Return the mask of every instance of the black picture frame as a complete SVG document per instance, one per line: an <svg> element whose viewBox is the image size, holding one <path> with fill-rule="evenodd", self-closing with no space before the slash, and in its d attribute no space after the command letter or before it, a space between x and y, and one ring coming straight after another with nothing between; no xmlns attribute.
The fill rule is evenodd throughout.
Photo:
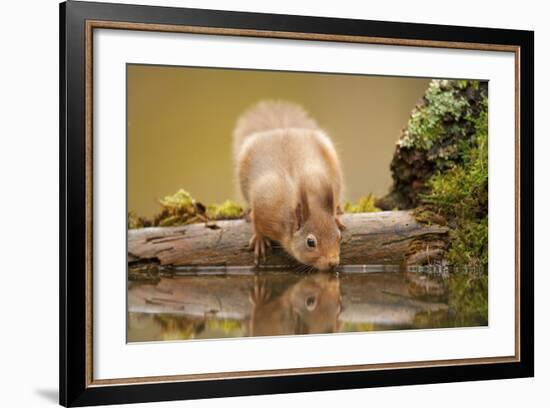
<svg viewBox="0 0 550 408"><path fill-rule="evenodd" d="M528 31L358 20L145 6L69 1L60 5L60 147L60 349L60 403L65 406L111 404L328 390L527 377L534 376L534 32ZM490 364L472 364L425 366L376 370L333 372L185 381L94 386L87 378L87 308L91 301L87 287L85 270L88 256L86 227L87 223L86 158L88 152L86 142L86 22L90 20L251 30L394 39L482 44L517 47L519 51L519 129L521 144L517 151L516 165L520 171L517 195L521 201L517 235L521 251L518 261L519 271L519 361L497 362Z"/></svg>

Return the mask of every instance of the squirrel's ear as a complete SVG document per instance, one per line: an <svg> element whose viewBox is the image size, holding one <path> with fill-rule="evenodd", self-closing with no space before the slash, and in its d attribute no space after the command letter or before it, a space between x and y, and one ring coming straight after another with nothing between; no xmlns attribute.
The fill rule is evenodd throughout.
<svg viewBox="0 0 550 408"><path fill-rule="evenodd" d="M296 230L299 230L307 220L309 216L309 209L307 205L307 201L306 203L298 203L295 210L296 226Z"/></svg>
<svg viewBox="0 0 550 408"><path fill-rule="evenodd" d="M323 198L323 203L322 203L325 209L331 213L335 213L334 195L333 188L329 187L325 189L325 192Z"/></svg>
<svg viewBox="0 0 550 408"><path fill-rule="evenodd" d="M295 210L296 222L296 230L300 229L302 225L306 222L309 217L309 208L307 196L305 191L302 187L300 190L300 201L297 205Z"/></svg>
<svg viewBox="0 0 550 408"><path fill-rule="evenodd" d="M295 210L296 230L296 231L300 229L303 223L302 216L302 208L301 203L298 203Z"/></svg>
<svg viewBox="0 0 550 408"><path fill-rule="evenodd" d="M340 205L337 205L336 208L336 213L335 220L336 224L340 231L344 231L346 228L344 224L342 222L340 216L344 214L344 213Z"/></svg>
<svg viewBox="0 0 550 408"><path fill-rule="evenodd" d="M335 219L336 224L339 230L342 231L346 230L346 227L342 222L339 216L336 216Z"/></svg>

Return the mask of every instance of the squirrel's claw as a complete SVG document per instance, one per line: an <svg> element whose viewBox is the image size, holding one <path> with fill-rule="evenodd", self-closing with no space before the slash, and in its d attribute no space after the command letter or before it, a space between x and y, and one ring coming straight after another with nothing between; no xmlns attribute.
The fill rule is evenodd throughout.
<svg viewBox="0 0 550 408"><path fill-rule="evenodd" d="M263 303L267 303L271 297L271 291L266 286L265 282L255 277L254 282L254 286L249 295L250 302L254 305L258 305Z"/></svg>
<svg viewBox="0 0 550 408"><path fill-rule="evenodd" d="M259 266L260 260L264 263L266 262L266 258L267 250L271 248L271 244L268 238L264 237L260 237L255 234L254 233L249 242L249 248L254 251L254 262L255 266Z"/></svg>

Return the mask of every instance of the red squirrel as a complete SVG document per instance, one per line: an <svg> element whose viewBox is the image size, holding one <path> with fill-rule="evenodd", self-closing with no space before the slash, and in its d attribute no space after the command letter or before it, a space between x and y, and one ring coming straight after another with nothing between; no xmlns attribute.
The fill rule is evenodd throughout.
<svg viewBox="0 0 550 408"><path fill-rule="evenodd" d="M285 250L300 263L324 270L336 267L340 261L340 243L344 227L339 218L343 181L343 176L338 155L330 138L307 113L302 107L292 103L280 101L262 101L248 110L238 119L234 132L234 158L237 177L241 192L249 206L252 231L250 246L254 252L256 265L265 260L267 249L271 247L270 240L278 241Z"/></svg>

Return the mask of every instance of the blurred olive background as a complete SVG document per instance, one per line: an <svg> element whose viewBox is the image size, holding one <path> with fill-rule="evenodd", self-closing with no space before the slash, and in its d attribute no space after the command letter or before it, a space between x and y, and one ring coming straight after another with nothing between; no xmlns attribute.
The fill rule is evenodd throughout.
<svg viewBox="0 0 550 408"><path fill-rule="evenodd" d="M345 199L352 202L371 192L377 195L385 195L391 184L390 163L396 142L413 108L422 96L429 83L427 79L334 74L301 73L135 65L127 65L128 113L128 210L140 215L150 217L159 210L158 199L183 188L198 200L206 204L223 202L226 198L242 202L235 183L231 151L233 127L239 115L250 106L263 99L283 99L301 104L331 136L341 156L346 186Z"/></svg>

